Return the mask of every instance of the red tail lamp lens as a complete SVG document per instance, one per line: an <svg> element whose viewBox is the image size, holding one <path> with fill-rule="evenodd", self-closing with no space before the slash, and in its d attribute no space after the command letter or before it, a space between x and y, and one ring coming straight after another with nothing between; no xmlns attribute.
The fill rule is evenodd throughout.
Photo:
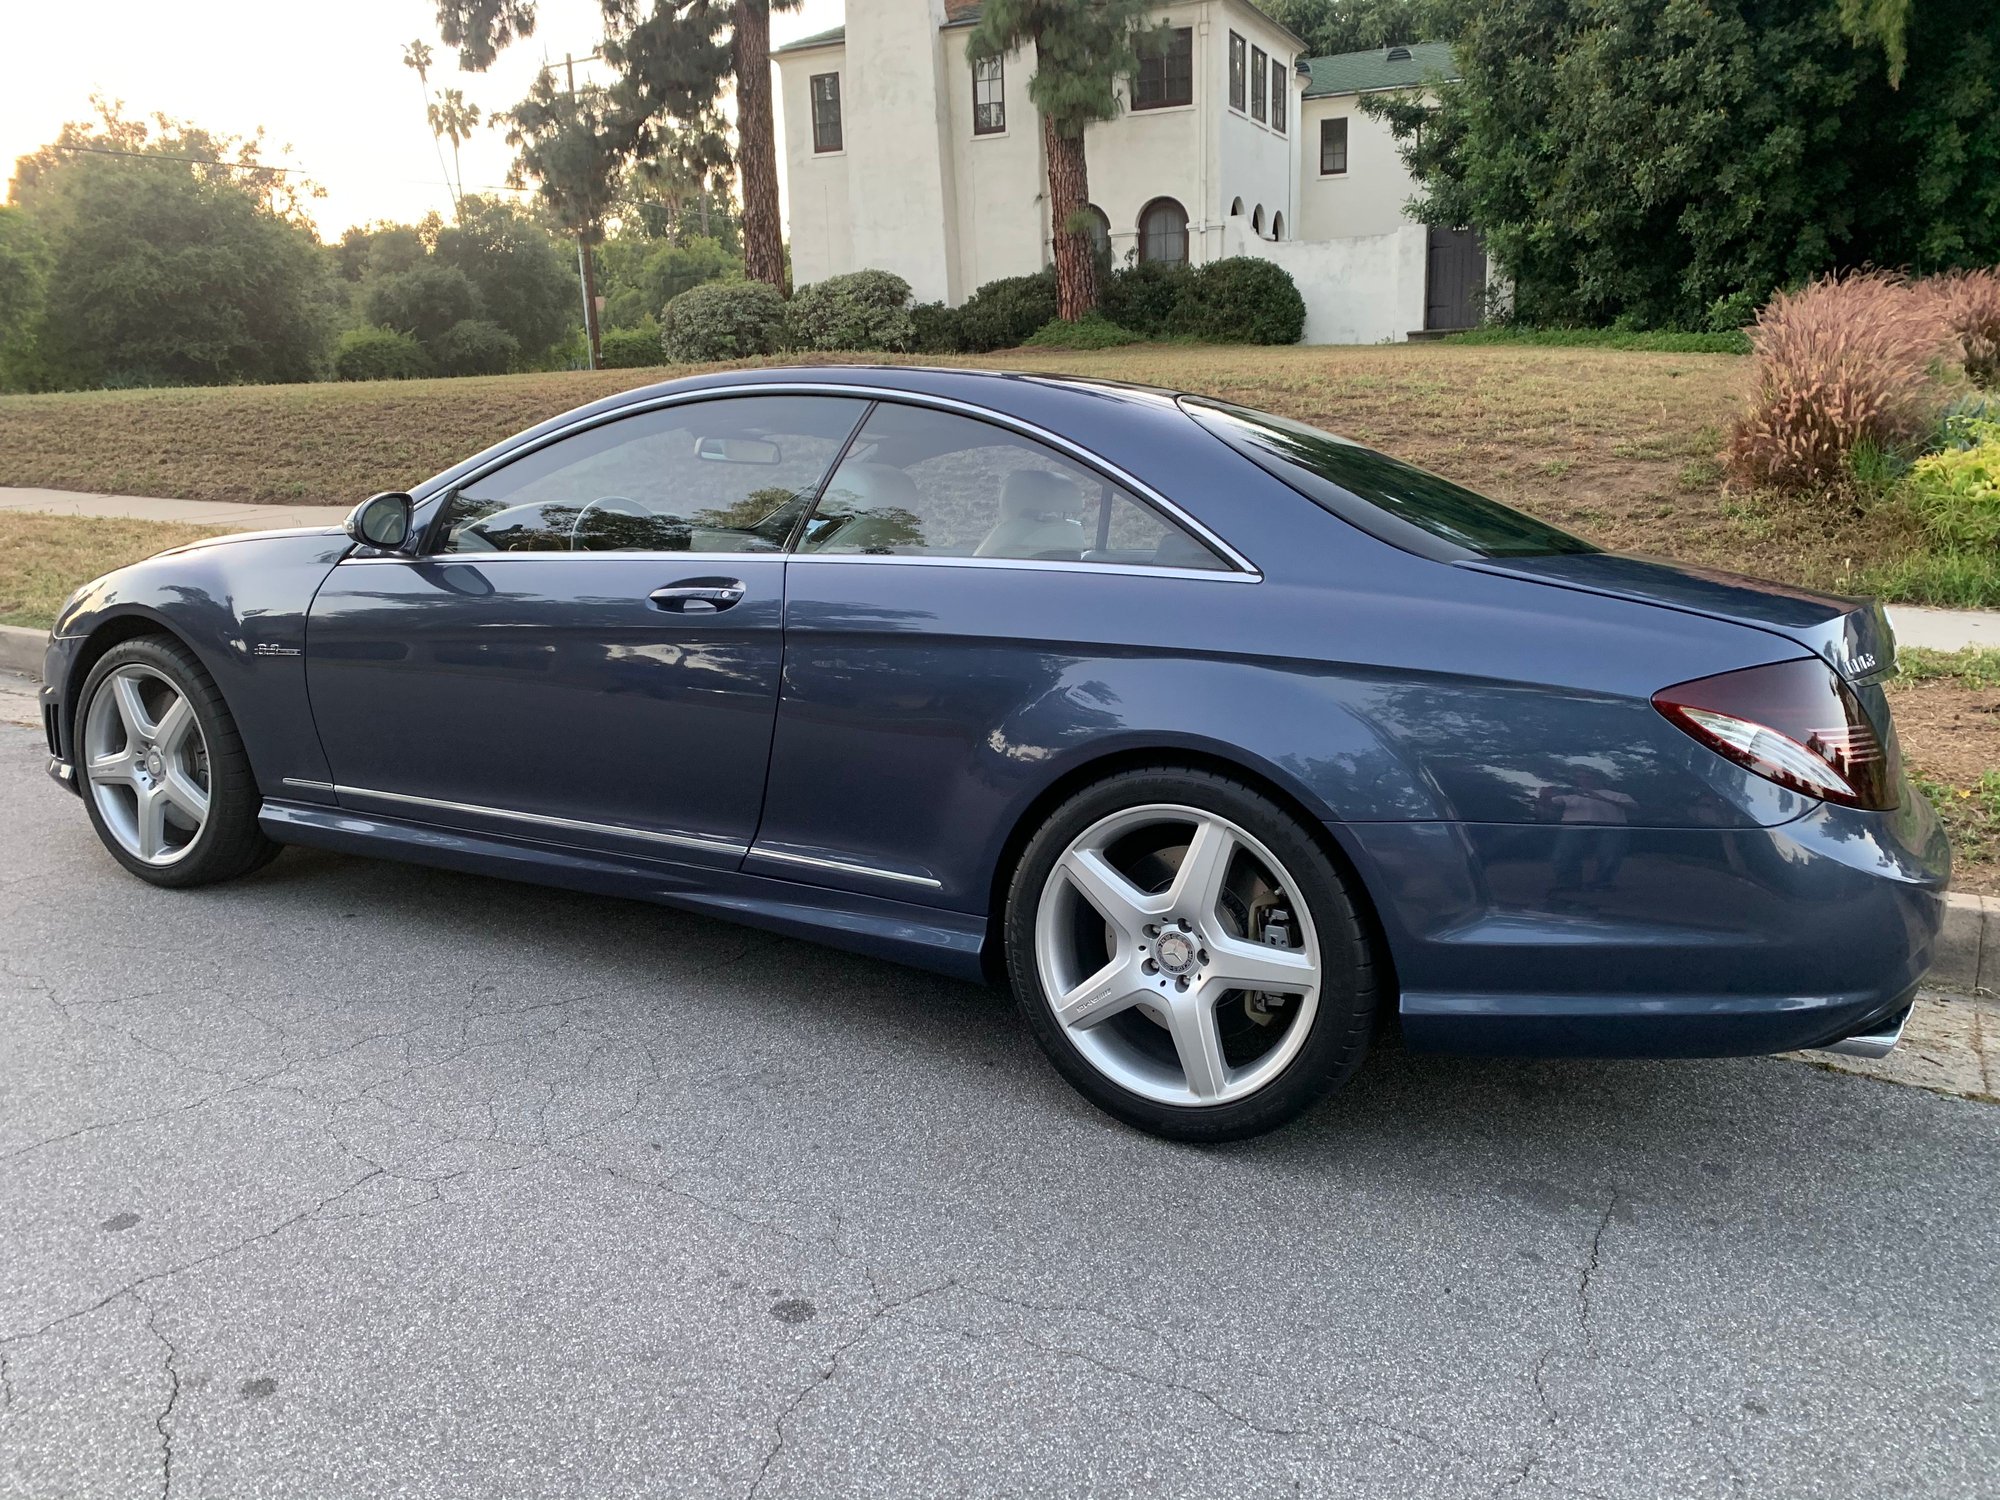
<svg viewBox="0 0 2000 1500"><path fill-rule="evenodd" d="M1680 728L1717 753L1774 782L1812 797L1872 810L1891 810L1899 800L1899 780L1883 739L1854 694L1823 661L1811 657L1726 673L1665 688L1652 696L1655 707Z"/></svg>

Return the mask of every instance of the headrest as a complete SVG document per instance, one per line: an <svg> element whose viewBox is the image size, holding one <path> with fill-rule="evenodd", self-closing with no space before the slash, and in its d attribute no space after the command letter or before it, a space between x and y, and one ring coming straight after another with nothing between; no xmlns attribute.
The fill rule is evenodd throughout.
<svg viewBox="0 0 2000 1500"><path fill-rule="evenodd" d="M883 509L915 510L920 502L917 487L906 472L891 465L875 463L847 463L840 468L829 485L826 497L826 510L858 513Z"/></svg>
<svg viewBox="0 0 2000 1500"><path fill-rule="evenodd" d="M1049 521L1079 518L1084 508L1084 498L1078 486L1065 478L1040 469L1022 468L1008 474L1002 488L1000 505L1002 520L1034 520Z"/></svg>

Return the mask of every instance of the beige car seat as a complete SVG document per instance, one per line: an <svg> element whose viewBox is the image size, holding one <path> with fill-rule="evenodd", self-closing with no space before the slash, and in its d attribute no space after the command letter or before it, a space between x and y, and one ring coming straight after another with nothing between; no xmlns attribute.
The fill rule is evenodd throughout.
<svg viewBox="0 0 2000 1500"><path fill-rule="evenodd" d="M836 473L819 505L820 513L852 517L815 542L811 550L847 552L885 552L926 545L918 489L906 471L887 464L848 463Z"/></svg>
<svg viewBox="0 0 2000 1500"><path fill-rule="evenodd" d="M999 523L976 548L975 556L1029 558L1050 554L1078 558L1088 544L1080 517L1085 507L1085 498L1077 484L1044 470L1023 467L1008 474L1002 486Z"/></svg>

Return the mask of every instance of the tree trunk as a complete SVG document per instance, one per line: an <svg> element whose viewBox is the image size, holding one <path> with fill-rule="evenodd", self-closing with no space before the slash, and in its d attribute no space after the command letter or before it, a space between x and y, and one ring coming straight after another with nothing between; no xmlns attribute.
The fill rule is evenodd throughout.
<svg viewBox="0 0 2000 1500"><path fill-rule="evenodd" d="M769 0L735 0L734 33L739 171L743 198L742 231L746 276L784 289L784 262L779 210L769 56Z"/></svg>
<svg viewBox="0 0 2000 1500"><path fill-rule="evenodd" d="M1058 297L1058 318L1073 323L1098 307L1097 265L1091 238L1085 225L1089 196L1084 144L1081 134L1073 138L1063 136L1049 116L1042 115L1044 143L1048 164L1049 196Z"/></svg>
<svg viewBox="0 0 2000 1500"><path fill-rule="evenodd" d="M584 243L583 237L579 235L579 259L583 289L588 364L590 369L595 370L601 367L601 345L597 304L594 250Z"/></svg>

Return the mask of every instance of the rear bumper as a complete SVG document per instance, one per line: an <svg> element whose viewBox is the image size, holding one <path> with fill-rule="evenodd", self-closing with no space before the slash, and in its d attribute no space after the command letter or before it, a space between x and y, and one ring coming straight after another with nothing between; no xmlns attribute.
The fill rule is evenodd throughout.
<svg viewBox="0 0 2000 1500"><path fill-rule="evenodd" d="M1851 1035L1826 1045L1821 1049L1836 1054L1866 1059L1880 1059L1888 1056L1898 1043L1913 1011L1914 1005L1908 1005L1895 1014Z"/></svg>
<svg viewBox="0 0 2000 1500"><path fill-rule="evenodd" d="M1889 1032L1927 970L1943 917L1950 851L1927 803L1910 788L1897 812L1868 813L1826 805L1777 828L1716 830L1441 823L1337 826L1374 898L1395 966L1404 1036L1412 1048L1494 1054L1649 1057L1750 1055L1859 1042Z"/></svg>

